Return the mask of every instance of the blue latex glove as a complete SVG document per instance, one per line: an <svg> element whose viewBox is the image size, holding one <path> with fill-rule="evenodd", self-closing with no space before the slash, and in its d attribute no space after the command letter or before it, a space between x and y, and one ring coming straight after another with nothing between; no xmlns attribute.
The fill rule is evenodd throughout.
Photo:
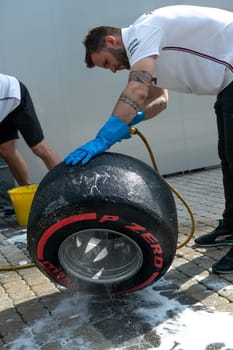
<svg viewBox="0 0 233 350"><path fill-rule="evenodd" d="M135 125L139 123L144 120L144 112L140 110L141 111L138 111L136 115L128 125L130 127Z"/></svg>
<svg viewBox="0 0 233 350"><path fill-rule="evenodd" d="M129 128L139 123L144 120L144 112L140 110L141 111L138 111L134 118L133 118L129 124L128 123ZM131 135L128 135L122 138L127 139L131 137Z"/></svg>
<svg viewBox="0 0 233 350"><path fill-rule="evenodd" d="M121 120L117 117L112 114L109 119L99 131L96 136L96 138L90 141L73 151L67 156L66 156L64 160L67 165L77 165L80 161L82 165L86 164L92 157L103 152L109 148L115 143L122 140L123 138L127 138L131 137L130 134L130 130L127 124L126 124Z"/></svg>

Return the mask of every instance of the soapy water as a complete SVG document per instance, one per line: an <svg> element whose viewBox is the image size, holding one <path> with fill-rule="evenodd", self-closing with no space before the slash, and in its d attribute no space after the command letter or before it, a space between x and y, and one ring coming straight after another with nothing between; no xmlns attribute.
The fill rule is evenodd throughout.
<svg viewBox="0 0 233 350"><path fill-rule="evenodd" d="M225 312L219 312L212 308L205 308L199 304L189 305L183 305L174 296L174 285L162 278L153 286L120 298L96 298L92 296L82 295L76 293L72 295L64 293L63 298L45 317L40 318L24 329L19 337L7 345L7 349L14 350L60 349L95 350L136 350L140 349L147 350L233 350L233 337L232 333L233 315Z"/></svg>
<svg viewBox="0 0 233 350"><path fill-rule="evenodd" d="M121 350L206 350L233 350L233 337L232 333L233 315L229 313L217 311L213 308L205 308L199 304L189 305L182 305L174 295L174 285L166 279L166 275L152 286L138 292L118 298L113 297L99 298L76 293L71 295L62 289L58 294L59 300L57 305L42 317L23 329L20 336L5 346L6 349L15 350L34 350L48 348L63 350L110 350L114 349ZM7 239L5 243L10 244L26 244L26 232L19 234Z"/></svg>
<svg viewBox="0 0 233 350"><path fill-rule="evenodd" d="M26 229L20 231L20 234L15 235L6 239L5 242L8 244L14 244L21 243L26 245L27 241L27 236Z"/></svg>

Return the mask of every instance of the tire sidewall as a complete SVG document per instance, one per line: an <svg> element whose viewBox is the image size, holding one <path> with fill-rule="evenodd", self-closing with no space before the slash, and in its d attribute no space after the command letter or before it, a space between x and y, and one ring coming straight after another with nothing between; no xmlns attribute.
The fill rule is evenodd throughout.
<svg viewBox="0 0 233 350"><path fill-rule="evenodd" d="M160 218L155 218L153 214L144 213L137 208L127 207L126 203L117 206L113 203L86 203L68 206L55 211L53 214L41 219L34 229L36 234L31 233L28 239L29 249L36 264L51 279L60 285L87 293L98 295L102 295L109 294L106 289L106 285L84 282L81 280L68 275L61 265L58 256L59 248L65 239L76 232L88 229L98 228L117 231L121 234L130 238L140 247L143 255L143 263L136 275L125 281L117 283L112 283L110 287L112 295L126 294L146 287L159 278L166 272L172 261L175 253L176 239ZM155 228L154 222L158 223Z"/></svg>

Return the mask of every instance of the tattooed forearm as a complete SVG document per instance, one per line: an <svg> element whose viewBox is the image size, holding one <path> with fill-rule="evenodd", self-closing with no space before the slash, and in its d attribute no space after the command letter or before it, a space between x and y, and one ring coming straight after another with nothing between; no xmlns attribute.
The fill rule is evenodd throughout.
<svg viewBox="0 0 233 350"><path fill-rule="evenodd" d="M130 107L134 108L136 111L137 112L140 108L137 102L130 97L126 95L122 94L121 94L119 98L119 101L122 101L130 105Z"/></svg>
<svg viewBox="0 0 233 350"><path fill-rule="evenodd" d="M144 84L149 87L151 84L152 75L147 72L148 71L141 70L139 71L134 71L130 72L128 81L136 81Z"/></svg>

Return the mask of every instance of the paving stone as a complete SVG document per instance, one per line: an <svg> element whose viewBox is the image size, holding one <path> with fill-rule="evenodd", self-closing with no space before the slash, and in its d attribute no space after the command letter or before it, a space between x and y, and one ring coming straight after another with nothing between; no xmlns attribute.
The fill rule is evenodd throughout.
<svg viewBox="0 0 233 350"><path fill-rule="evenodd" d="M52 294L57 293L58 290L54 284L48 280L42 284L38 284L34 285L31 287L33 291L37 297L41 297Z"/></svg>
<svg viewBox="0 0 233 350"><path fill-rule="evenodd" d="M217 261L225 255L229 249L229 248L223 251L223 250L211 248L206 251L206 255L211 258L215 261Z"/></svg>
<svg viewBox="0 0 233 350"><path fill-rule="evenodd" d="M61 345L63 344L58 343L58 341L51 341L53 342L48 342L47 344L40 346L40 349L43 350L61 350L65 348ZM79 347L77 347L77 350L79 350Z"/></svg>
<svg viewBox="0 0 233 350"><path fill-rule="evenodd" d="M63 297L61 295L59 291L54 291L53 293L47 294L44 297L40 298L41 303L49 310L51 311L55 309L58 304L59 304ZM64 293L64 298L66 297L66 293Z"/></svg>
<svg viewBox="0 0 233 350"><path fill-rule="evenodd" d="M196 300L201 301L201 299L197 296L200 296L204 294L205 295L206 295L206 291L207 291L206 287L200 284L192 284L189 288L185 289L183 289L183 286L181 286L181 290L186 290L184 291L191 296Z"/></svg>
<svg viewBox="0 0 233 350"><path fill-rule="evenodd" d="M0 272L0 284L4 285L8 283L12 282L16 280L20 280L18 279L20 278L17 272L15 271L3 271L5 272Z"/></svg>
<svg viewBox="0 0 233 350"><path fill-rule="evenodd" d="M54 284L36 267L34 268L0 272L0 348L7 350L14 349L16 338L24 336L25 340L33 338L31 349L36 350L82 350L84 346L90 350L111 350L119 347L123 350L145 350L159 347L160 339L149 323L127 309L127 301L139 297L135 295L103 301L98 300L87 306L87 315L93 307L95 311L91 320L82 319L83 324L80 324L81 319L75 308L66 310L61 308L63 301L75 296L70 291ZM204 249L195 245L194 238L211 231L218 225L218 221L224 208L223 190L220 169L216 168L180 175L170 176L166 178L186 200L192 209L195 216L195 235L185 246L178 249L172 265L163 277L166 283L158 286L154 283L155 301L138 300L140 308L156 308L157 302L156 295L161 295L172 301L176 300L182 305L186 305L194 309L213 308L218 311L233 314L233 274L227 275L215 275L212 271L212 265L230 249L226 247ZM11 244L9 238L26 233L26 229L18 226L15 217L5 218L0 214L0 266L7 266L11 264L17 264L24 259L30 261L26 245L23 243ZM175 198L179 220L179 244L187 239L191 226L190 217L183 205ZM223 344L209 344L205 350L220 350ZM77 292L77 304L82 303L82 298ZM119 312L111 314L113 309ZM66 329L68 333L61 333ZM131 320L127 319L130 313ZM176 311L171 310L171 315ZM112 302L113 308L109 308Z"/></svg>
<svg viewBox="0 0 233 350"><path fill-rule="evenodd" d="M206 270L210 269L213 264L215 263L215 260L206 255L203 255L197 258L195 258L195 263L201 267L201 268Z"/></svg>
<svg viewBox="0 0 233 350"><path fill-rule="evenodd" d="M18 279L13 281L10 283L8 283L4 284L5 289L6 287L7 292L12 299L13 299L15 303L20 302L26 301L32 298L35 298L35 295L28 285L19 277Z"/></svg>
<svg viewBox="0 0 233 350"><path fill-rule="evenodd" d="M188 261L182 257L183 258L177 257L176 256L172 264L172 266L175 268L177 268L181 266L186 264Z"/></svg>
<svg viewBox="0 0 233 350"><path fill-rule="evenodd" d="M233 303L233 286L231 285L229 285L229 286L221 288L222 289L218 290L218 294L223 297L227 299L228 301Z"/></svg>
<svg viewBox="0 0 233 350"><path fill-rule="evenodd" d="M48 283L51 284L51 281L36 267L31 268L22 270L19 271L20 276L25 280L25 282L31 286L35 286Z"/></svg>
<svg viewBox="0 0 233 350"><path fill-rule="evenodd" d="M1 312L5 310L14 306L13 300L6 294L6 296L5 294L2 298L1 296L0 311Z"/></svg>
<svg viewBox="0 0 233 350"><path fill-rule="evenodd" d="M225 298L221 297L216 293L212 293L207 296L207 297L202 300L203 305L210 307L213 307L219 310L220 307L221 311L226 311L229 304L229 303Z"/></svg>
<svg viewBox="0 0 233 350"><path fill-rule="evenodd" d="M1 335L4 339L5 343L8 343L17 337L21 335L21 331L25 326L25 324L17 312L15 312L12 308L9 316L9 313L1 313L0 318L0 331Z"/></svg>
<svg viewBox="0 0 233 350"><path fill-rule="evenodd" d="M180 290L185 291L191 289L189 288L193 288L193 287L198 285L197 281L194 279L192 278L185 281L185 282L180 285Z"/></svg>
<svg viewBox="0 0 233 350"><path fill-rule="evenodd" d="M172 266L172 267L166 274L166 279L171 281L178 286L179 286L186 282L187 280L187 276L186 276Z"/></svg>
<svg viewBox="0 0 233 350"><path fill-rule="evenodd" d="M190 262L186 262L186 264L178 266L177 269L189 277L193 277L197 275L202 272L202 270L199 266L195 264L191 261L192 262L188 261Z"/></svg>
<svg viewBox="0 0 233 350"><path fill-rule="evenodd" d="M34 322L39 319L43 319L43 318L48 316L49 314L49 312L39 300L40 299L33 299L35 300L31 300L30 303L22 303L17 305L17 311L21 316L24 321L28 324L30 324L33 322Z"/></svg>

